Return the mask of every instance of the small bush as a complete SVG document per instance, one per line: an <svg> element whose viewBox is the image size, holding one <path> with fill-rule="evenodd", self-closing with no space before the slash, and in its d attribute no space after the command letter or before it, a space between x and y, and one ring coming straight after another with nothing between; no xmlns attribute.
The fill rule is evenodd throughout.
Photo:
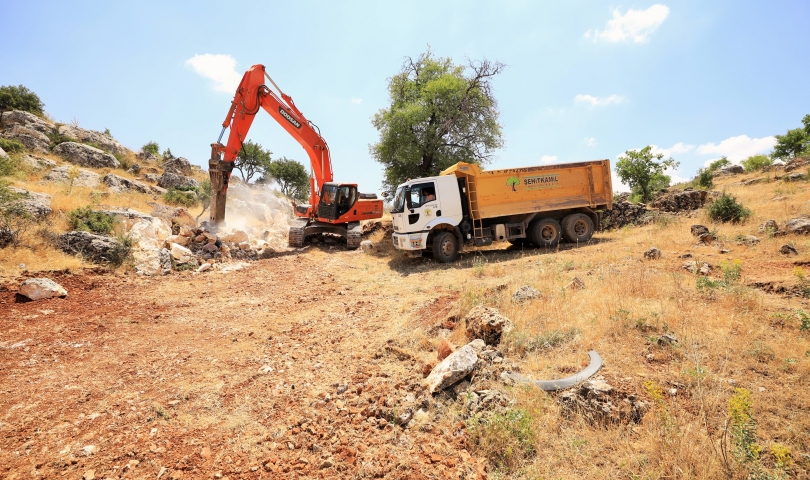
<svg viewBox="0 0 810 480"><path fill-rule="evenodd" d="M12 157L6 158L0 158L0 177L5 176L9 176L15 173L18 169L18 163L16 159Z"/></svg>
<svg viewBox="0 0 810 480"><path fill-rule="evenodd" d="M724 192L719 199L711 204L708 209L709 217L714 221L738 223L744 221L750 216L752 212L740 204L734 197Z"/></svg>
<svg viewBox="0 0 810 480"><path fill-rule="evenodd" d="M118 242L118 246L114 249L108 252L108 259L110 264L116 267L120 266L130 259L132 254L133 240L127 236L120 235L115 238Z"/></svg>
<svg viewBox="0 0 810 480"><path fill-rule="evenodd" d="M199 203L199 199L196 192L196 189L188 190L177 188L171 188L162 196L165 202L172 205L180 205L186 207L193 207Z"/></svg>
<svg viewBox="0 0 810 480"><path fill-rule="evenodd" d="M17 140L0 138L0 147L8 154L13 154L25 152L25 148L23 144Z"/></svg>
<svg viewBox="0 0 810 480"><path fill-rule="evenodd" d="M52 149L56 146L62 143L69 142L78 142L78 140L69 136L62 134L58 132L58 128L54 128L51 132L46 133L50 141L50 148Z"/></svg>
<svg viewBox="0 0 810 480"><path fill-rule="evenodd" d="M0 86L0 112L14 110L19 110L29 112L39 116L43 115L44 104L40 98L33 92L23 85L15 86Z"/></svg>
<svg viewBox="0 0 810 480"><path fill-rule="evenodd" d="M93 210L89 207L80 207L69 212L69 222L72 229L75 230L107 235L113 232L114 219L112 215L107 214L103 212Z"/></svg>
<svg viewBox="0 0 810 480"><path fill-rule="evenodd" d="M713 172L731 164L731 162L724 156L719 159L714 161L710 163L706 169L710 172Z"/></svg>
<svg viewBox="0 0 810 480"><path fill-rule="evenodd" d="M694 183L696 187L704 189L709 189L713 187L713 178L712 171L705 169L700 169L696 178L695 179Z"/></svg>
<svg viewBox="0 0 810 480"><path fill-rule="evenodd" d="M143 145L141 149L144 153L153 155L158 156L159 154L159 145L157 142L151 141L144 145Z"/></svg>
<svg viewBox="0 0 810 480"><path fill-rule="evenodd" d="M128 152L124 154L113 154L115 158L120 162L120 168L124 170L128 170L135 163L134 158L132 154Z"/></svg>
<svg viewBox="0 0 810 480"><path fill-rule="evenodd" d="M765 155L755 155L749 157L741 162L741 164L744 168L746 172L753 172L762 170L765 166L769 166L773 164L773 160Z"/></svg>
<svg viewBox="0 0 810 480"><path fill-rule="evenodd" d="M529 412L524 409L514 408L501 413L497 413L488 417L474 416L467 421L467 431L469 435L469 442L474 451L487 457L496 467L500 472L509 473L518 470L525 460L534 455L535 437L534 422Z"/></svg>

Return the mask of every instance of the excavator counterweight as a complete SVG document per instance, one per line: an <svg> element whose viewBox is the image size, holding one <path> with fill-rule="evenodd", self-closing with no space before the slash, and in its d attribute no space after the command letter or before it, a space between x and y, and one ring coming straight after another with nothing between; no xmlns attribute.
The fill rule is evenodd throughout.
<svg viewBox="0 0 810 480"><path fill-rule="evenodd" d="M304 148L310 160L311 170L309 204L295 206L294 213L298 219L289 229L289 246L301 247L307 236L319 233L328 233L346 237L348 248L358 248L360 241L360 220L381 218L383 211L382 201L377 199L375 194L359 194L356 184L333 182L333 172L328 145L316 128L295 105L291 97L283 93L267 74L263 65L254 65L243 76L222 126L222 133L229 129L227 144L221 144L222 137L213 145L209 168L211 188L210 222L217 226L225 221L225 208L228 184L234 164L256 114L261 108L274 118ZM278 90L278 95L264 83L265 78Z"/></svg>

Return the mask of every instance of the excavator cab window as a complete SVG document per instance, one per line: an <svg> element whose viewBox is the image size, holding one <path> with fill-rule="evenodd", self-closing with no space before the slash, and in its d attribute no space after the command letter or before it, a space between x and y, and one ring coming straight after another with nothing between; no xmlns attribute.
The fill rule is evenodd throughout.
<svg viewBox="0 0 810 480"><path fill-rule="evenodd" d="M340 217L349 211L357 200L357 189L355 186L343 185L338 188L337 205L337 216Z"/></svg>

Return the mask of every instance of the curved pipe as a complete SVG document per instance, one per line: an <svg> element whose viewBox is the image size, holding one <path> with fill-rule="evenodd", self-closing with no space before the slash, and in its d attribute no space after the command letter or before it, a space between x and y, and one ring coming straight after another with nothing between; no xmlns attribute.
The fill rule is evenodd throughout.
<svg viewBox="0 0 810 480"><path fill-rule="evenodd" d="M589 378L598 372L601 368L603 363L599 354L595 351L589 351L588 353L590 360L588 367L576 374L565 378L554 380L532 380L522 375L512 372L504 372L503 376L508 379L516 383L521 383L525 384L530 383L535 385L545 391L556 391L571 387Z"/></svg>

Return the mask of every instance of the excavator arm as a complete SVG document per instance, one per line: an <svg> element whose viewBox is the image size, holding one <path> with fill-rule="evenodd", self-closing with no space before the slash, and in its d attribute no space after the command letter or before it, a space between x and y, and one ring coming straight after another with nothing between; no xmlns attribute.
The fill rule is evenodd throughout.
<svg viewBox="0 0 810 480"><path fill-rule="evenodd" d="M319 195L324 183L333 181L333 174L328 145L312 123L298 110L290 96L283 93L267 74L264 66L258 64L251 67L243 76L222 126L223 130L217 142L211 145L212 151L209 168L212 189L210 211L210 219L213 224L218 224L224 221L227 190L234 163L247 137L248 132L259 109L263 109L281 125L304 149L310 158L312 177L310 181L310 192L309 205L305 208L296 209L296 215L313 219L320 199ZM278 94L265 85L265 77L278 90ZM227 144L220 143L226 129L229 129Z"/></svg>

